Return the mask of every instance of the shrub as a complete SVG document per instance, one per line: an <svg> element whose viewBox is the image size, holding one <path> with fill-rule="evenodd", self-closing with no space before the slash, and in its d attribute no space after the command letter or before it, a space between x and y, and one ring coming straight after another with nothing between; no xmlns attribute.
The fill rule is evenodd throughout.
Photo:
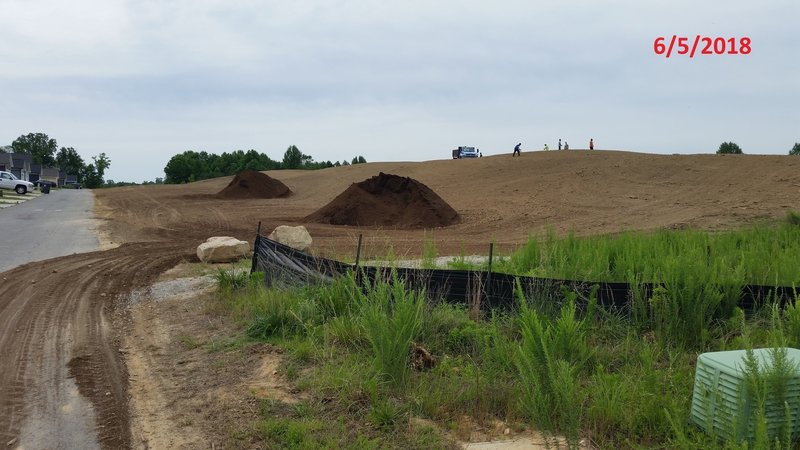
<svg viewBox="0 0 800 450"><path fill-rule="evenodd" d="M723 142L719 147L716 153L719 154L741 154L743 153L740 147L736 143L732 142Z"/></svg>
<svg viewBox="0 0 800 450"><path fill-rule="evenodd" d="M800 143L795 143L793 147L789 152L789 155L800 155Z"/></svg>
<svg viewBox="0 0 800 450"><path fill-rule="evenodd" d="M215 277L219 286L220 290L229 292L245 288L249 285L259 285L264 275L262 272L257 272L250 274L248 270L242 269L234 269L229 271L220 269Z"/></svg>
<svg viewBox="0 0 800 450"><path fill-rule="evenodd" d="M800 225L800 212L795 211L793 210L789 210L786 215L786 219L789 224L794 225Z"/></svg>

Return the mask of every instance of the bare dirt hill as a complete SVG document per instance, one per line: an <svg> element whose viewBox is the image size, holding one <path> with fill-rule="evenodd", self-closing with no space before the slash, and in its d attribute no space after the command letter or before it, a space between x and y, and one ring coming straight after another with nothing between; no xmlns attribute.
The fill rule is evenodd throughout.
<svg viewBox="0 0 800 450"><path fill-rule="evenodd" d="M697 227L707 229L720 229L782 218L788 209L800 209L800 158L785 156L729 155L659 155L613 151L574 151L526 152L519 158L503 155L473 159L361 164L315 171L272 171L267 174L287 185L295 194L285 199L259 199L231 202L207 198L227 185L228 177L184 185L127 187L97 191L98 202L110 218L110 229L131 239L150 240L169 237L199 239L222 233L252 240L258 220L268 231L280 224L304 224L310 229L317 249L349 254L359 233L364 233L367 251L383 257L390 243L398 254L419 254L423 238L433 236L441 254L478 251L483 253L490 239L511 249L550 226L560 232L573 230L579 234L612 233L624 230ZM303 218L330 202L353 183L375 176L382 172L410 177L426 185L459 213L461 219L457 225L425 231L327 225L306 222Z"/></svg>
<svg viewBox="0 0 800 450"><path fill-rule="evenodd" d="M354 183L332 201L305 218L306 221L334 225L376 226L380 227L410 229L446 227L458 221L458 213L425 185L411 178L382 173L358 183Z"/></svg>
<svg viewBox="0 0 800 450"><path fill-rule="evenodd" d="M219 199L241 199L264 198L280 198L288 196L292 193L287 186L263 173L256 171L246 170L233 177L229 184L216 195Z"/></svg>

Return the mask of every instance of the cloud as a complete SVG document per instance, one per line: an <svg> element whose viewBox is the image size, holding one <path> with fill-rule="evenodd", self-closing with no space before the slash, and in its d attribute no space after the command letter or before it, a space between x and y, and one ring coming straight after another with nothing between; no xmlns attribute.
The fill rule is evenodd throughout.
<svg viewBox="0 0 800 450"><path fill-rule="evenodd" d="M593 136L600 146L662 152L712 151L723 140L738 139L744 149L785 153L797 139L800 62L795 56L800 35L793 21L800 9L792 0L705 2L678 1L658 4L630 0L555 2L501 1L380 2L343 0L290 2L266 1L83 1L72 2L0 0L0 86L0 143L32 131L42 131L88 156L104 151L112 158L110 178L136 180L157 177L170 156L191 148L218 152L254 148L278 158L290 143L321 160L340 160L362 154L369 160L446 158L446 150L457 145L478 145L486 154L508 151L508 142L523 140L538 148L562 137L582 144ZM664 58L653 53L654 38L673 35L752 38L752 54Z"/></svg>

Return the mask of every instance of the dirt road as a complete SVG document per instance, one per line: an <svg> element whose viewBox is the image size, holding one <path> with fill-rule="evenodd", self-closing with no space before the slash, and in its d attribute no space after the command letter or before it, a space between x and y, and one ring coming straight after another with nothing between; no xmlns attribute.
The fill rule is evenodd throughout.
<svg viewBox="0 0 800 450"><path fill-rule="evenodd" d="M391 246L398 257L420 255L425 238L434 239L440 254L482 253L491 240L508 252L549 225L560 232L572 229L581 235L625 230L693 227L719 229L781 218L788 209L800 209L800 158L781 156L663 156L618 152L567 152L527 153L513 159L507 155L469 160L366 164L315 171L281 171L269 173L289 186L295 194L287 198L270 200L221 200L212 196L228 184L229 178L179 185L126 187L96 191L97 214L103 221L104 240L124 244L115 249L29 264L0 274L0 446L32 448L89 448L93 447L122 448L131 447L126 368L120 353L120 325L128 312L124 305L128 291L146 286L162 272L183 260L192 261L195 247L211 235L231 235L252 242L258 220L267 231L280 224L304 224L303 218L331 200L351 184L384 172L413 177L433 189L462 216L459 224L431 231L344 227L306 223L315 241L312 250L337 257L352 255L358 233L365 234L365 256L385 257Z"/></svg>
<svg viewBox="0 0 800 450"><path fill-rule="evenodd" d="M25 448L126 448L130 443L126 389L127 379L125 367L120 361L119 338L113 325L125 311L115 308L116 303L132 288L146 285L157 275L188 256L184 248L160 244L132 244L106 251L64 257L26 265L1 274L0 295L0 385L0 444L13 443Z"/></svg>

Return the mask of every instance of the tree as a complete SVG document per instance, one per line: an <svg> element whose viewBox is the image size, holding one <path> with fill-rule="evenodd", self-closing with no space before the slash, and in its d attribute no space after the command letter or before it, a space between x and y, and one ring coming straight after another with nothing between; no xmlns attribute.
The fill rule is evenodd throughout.
<svg viewBox="0 0 800 450"><path fill-rule="evenodd" d="M164 168L164 172L166 176L165 183L177 184L190 182L200 179L199 175L204 172L204 162L201 154L193 151L187 151L173 156Z"/></svg>
<svg viewBox="0 0 800 450"><path fill-rule="evenodd" d="M55 139L51 139L47 134L41 133L30 133L26 135L22 135L12 142L11 146L14 153L32 154L33 163L47 166L51 166L55 165L55 160L54 155L57 149L57 143Z"/></svg>
<svg viewBox="0 0 800 450"><path fill-rule="evenodd" d="M85 187L90 188L98 188L102 187L106 184L103 179L104 173L106 168L110 167L110 160L105 153L92 157L94 164L86 164L79 173L79 178ZM113 184L112 180L109 184Z"/></svg>
<svg viewBox="0 0 800 450"><path fill-rule="evenodd" d="M80 174L85 164L84 161L74 148L70 147L61 147L61 148L56 155L56 164L59 169L69 174Z"/></svg>
<svg viewBox="0 0 800 450"><path fill-rule="evenodd" d="M111 163L110 159L106 156L107 155L103 152L98 155L93 157L92 158L95 163L96 170L102 181L105 170L110 167Z"/></svg>
<svg viewBox="0 0 800 450"><path fill-rule="evenodd" d="M716 153L719 154L741 154L743 153L740 147L736 143L730 142L723 142L719 147Z"/></svg>
<svg viewBox="0 0 800 450"><path fill-rule="evenodd" d="M98 188L102 186L103 182L102 177L98 173L93 163L88 165L84 166L80 174L80 177L82 181L84 186L88 188Z"/></svg>
<svg viewBox="0 0 800 450"><path fill-rule="evenodd" d="M789 152L789 155L800 155L800 143L795 143L793 147Z"/></svg>
<svg viewBox="0 0 800 450"><path fill-rule="evenodd" d="M287 149L283 157L282 166L283 169L299 169L305 164L311 161L312 157L308 155L303 154L295 145L290 145Z"/></svg>

